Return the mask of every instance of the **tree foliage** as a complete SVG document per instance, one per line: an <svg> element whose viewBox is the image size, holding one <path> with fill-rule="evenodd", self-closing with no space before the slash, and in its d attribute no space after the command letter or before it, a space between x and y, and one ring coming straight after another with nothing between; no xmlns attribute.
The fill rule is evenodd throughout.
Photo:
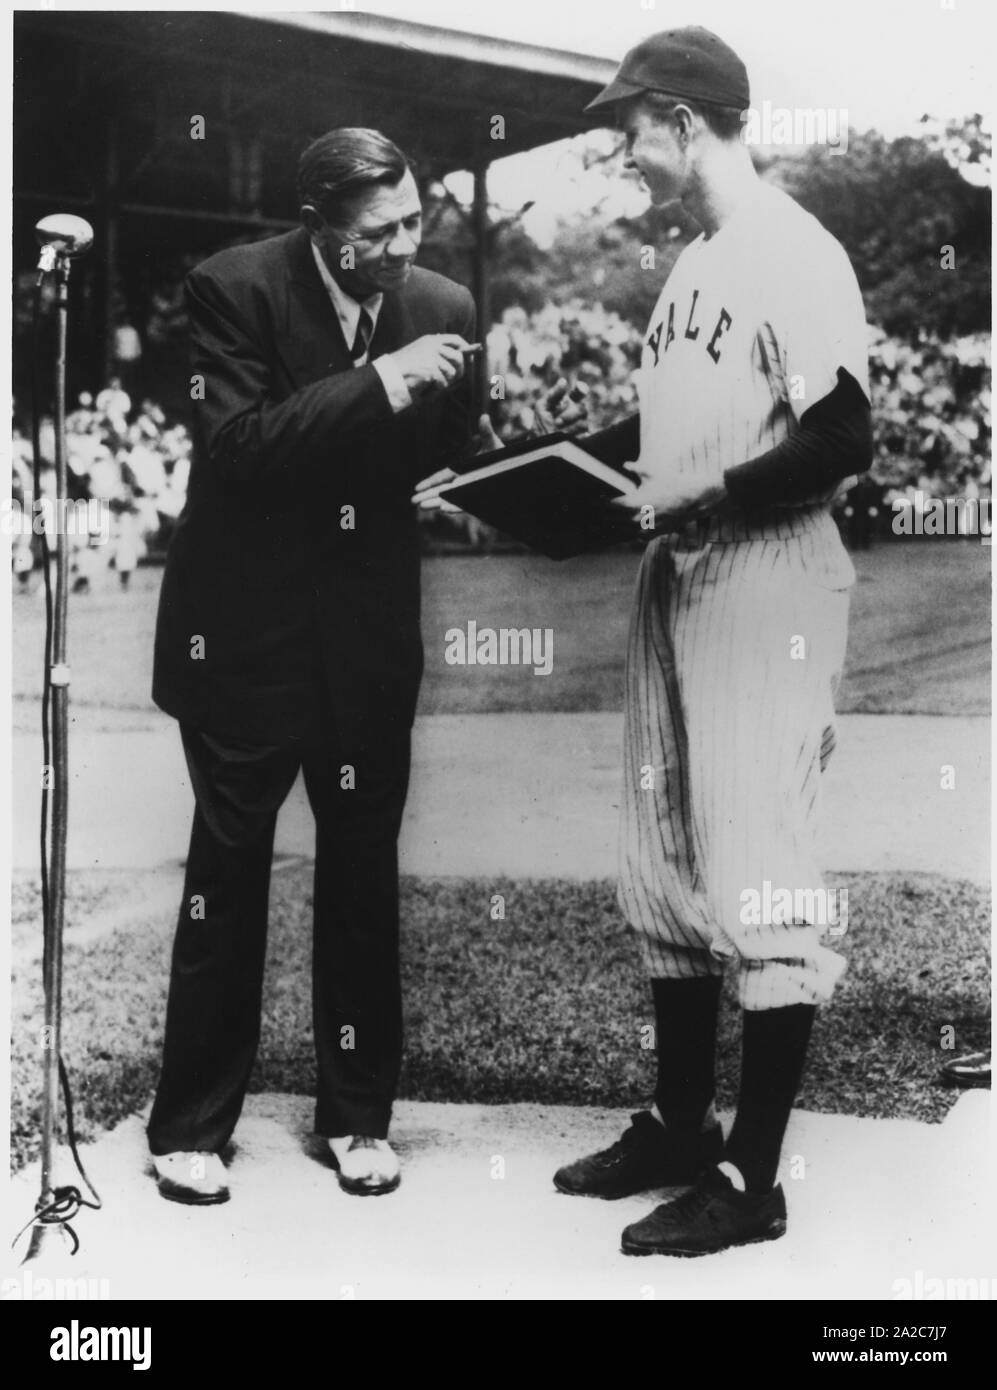
<svg viewBox="0 0 997 1390"><path fill-rule="evenodd" d="M988 331L990 324L991 189L966 177L969 167L982 171L989 166L989 144L976 117L950 127L942 137L887 140L876 133L852 134L846 155L835 156L815 146L797 159L780 161L775 172L780 184L841 241L851 259L865 299L868 319L889 333L915 343L923 335L944 337Z"/></svg>
<svg viewBox="0 0 997 1390"><path fill-rule="evenodd" d="M786 154L756 153L759 174L785 188L842 243L855 268L870 321L889 334L911 342L986 332L990 325L990 255L991 241L990 138L979 115L944 124L926 121L923 136L887 140L876 132L851 133L845 154L835 154L822 145ZM586 216L563 221L550 248L537 247L515 218L495 222L488 237L494 319L512 306L533 314L545 304L594 303L642 328L677 256L700 229L678 203L664 208L650 208L636 219L612 219L599 204ZM466 281L470 264L464 251L457 257L453 249L461 216L453 205L447 231L429 253L436 268ZM619 158L589 157L583 148L577 156L588 172L600 167L608 186L623 175Z"/></svg>

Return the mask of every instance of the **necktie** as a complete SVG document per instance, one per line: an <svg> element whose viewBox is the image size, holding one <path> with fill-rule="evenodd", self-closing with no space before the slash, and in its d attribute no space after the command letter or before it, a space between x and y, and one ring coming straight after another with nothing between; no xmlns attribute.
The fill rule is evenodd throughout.
<svg viewBox="0 0 997 1390"><path fill-rule="evenodd" d="M366 356L374 330L374 325L372 317L365 307L361 305L355 338L351 350L351 357L355 363Z"/></svg>

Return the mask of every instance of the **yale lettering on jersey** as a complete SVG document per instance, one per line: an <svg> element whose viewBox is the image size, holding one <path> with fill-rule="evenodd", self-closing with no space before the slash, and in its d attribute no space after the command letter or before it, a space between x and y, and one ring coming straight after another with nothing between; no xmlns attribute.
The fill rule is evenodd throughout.
<svg viewBox="0 0 997 1390"><path fill-rule="evenodd" d="M654 325L646 339L645 346L652 355L654 365L658 366L661 356L668 352L670 346L677 336L675 328L676 305L673 301L668 303L667 322L663 318ZM732 317L725 307L721 307L709 337L705 339L703 346L715 364L719 364L722 348L722 340L732 326ZM696 321L700 316L698 310L699 290L693 288L682 339L694 342L699 341L701 323Z"/></svg>
<svg viewBox="0 0 997 1390"><path fill-rule="evenodd" d="M691 340L698 338L699 332L699 327L692 329L693 316L694 316L699 295L698 289L694 289L692 297L692 301L690 306L688 319L685 331L685 338Z"/></svg>

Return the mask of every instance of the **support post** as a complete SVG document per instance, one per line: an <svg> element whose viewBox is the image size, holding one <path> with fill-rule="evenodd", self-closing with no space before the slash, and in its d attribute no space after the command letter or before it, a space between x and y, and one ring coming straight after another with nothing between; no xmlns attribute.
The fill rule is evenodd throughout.
<svg viewBox="0 0 997 1390"><path fill-rule="evenodd" d="M478 413L488 412L490 403L489 390L489 370L487 350L487 336L491 323L490 296L490 234L488 214L487 162L478 160L473 171L474 183L472 218L473 233L472 266L472 279L477 318L477 335L483 346L478 368L478 399L475 404Z"/></svg>
<svg viewBox="0 0 997 1390"><path fill-rule="evenodd" d="M96 385L98 389L106 385L115 369L114 298L118 267L119 241L119 161L117 124L113 117L108 117L105 134L105 160L102 192L103 214L100 233L102 251L99 273L98 331L101 380Z"/></svg>

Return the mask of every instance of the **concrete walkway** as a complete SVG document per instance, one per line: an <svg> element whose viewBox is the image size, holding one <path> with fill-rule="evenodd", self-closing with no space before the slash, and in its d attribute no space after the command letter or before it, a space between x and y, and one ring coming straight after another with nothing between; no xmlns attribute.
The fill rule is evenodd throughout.
<svg viewBox="0 0 997 1390"><path fill-rule="evenodd" d="M942 1126L796 1112L783 1149L790 1229L783 1240L702 1260L634 1259L619 1254L619 1233L661 1196L609 1203L566 1198L552 1190L551 1174L561 1162L612 1141L626 1124L627 1113L571 1107L398 1104L392 1134L403 1160L403 1187L388 1198L366 1202L341 1193L311 1126L311 1103L302 1097L250 1096L231 1160L232 1202L197 1211L160 1200L149 1172L141 1117L133 1116L90 1148L85 1160L106 1201L102 1213L83 1211L75 1223L84 1246L74 1261L53 1252L31 1266L31 1278L94 1279L93 1294L112 1298L531 1299L891 1299L942 1287L997 1289L993 1236L990 1094L964 1095ZM614 874L621 731L619 717L603 715L486 715L421 719L416 728L412 788L402 841L402 870L423 875L610 877ZM824 820L825 862L830 870L919 870L986 883L989 863L989 720L851 715L840 720L838 750L827 775ZM172 915L187 839L192 799L175 729L167 724L153 732L75 735L72 750L69 867L150 871L142 894ZM36 738L19 734L14 742L14 871L36 871L39 752ZM314 829L299 782L280 817L277 851L294 862L311 854ZM5 1228L12 1234L31 1213L39 1185L36 1166L11 1183ZM40 1296L8 1254L4 1274L26 1298ZM954 788L941 790L943 766L954 768ZM74 1181L67 1164L57 1181Z"/></svg>
<svg viewBox="0 0 997 1390"><path fill-rule="evenodd" d="M621 717L603 714L429 716L416 721L413 774L401 845L401 869L409 874L593 878L615 875L621 752ZM823 816L824 862L831 871L918 869L986 883L990 859L989 808L990 721L982 717L851 715L840 719L838 747L827 772ZM69 868L164 868L180 866L186 854L192 798L178 736L171 722L152 732L108 734L75 733L71 739ZM38 739L23 733L14 739L14 868L36 868L40 754ZM300 778L279 819L276 851L286 856L311 856L315 834ZM942 768L954 769L954 787L942 790Z"/></svg>
<svg viewBox="0 0 997 1390"><path fill-rule="evenodd" d="M103 1212L84 1211L75 1223L83 1248L72 1261L56 1252L30 1264L31 1278L91 1279L111 1299L701 1299L893 1299L935 1287L925 1281L957 1279L997 1290L987 1138L990 1093L965 1094L942 1126L795 1112L786 1138L783 1180L790 1216L783 1239L698 1260L626 1257L619 1252L620 1230L672 1193L666 1192L611 1203L566 1197L554 1191L550 1175L564 1161L615 1139L627 1122L626 1112L565 1107L398 1104L393 1134L404 1165L402 1186L388 1198L365 1200L342 1194L320 1143L310 1134L312 1104L302 1097L250 1096L230 1163L232 1201L220 1207L193 1209L160 1200L149 1172L141 1119L134 1116L86 1151L84 1161L106 1200ZM27 1219L38 1191L34 1170L13 1183L9 1230ZM8 1255L2 1279L17 1279L21 1295L39 1296Z"/></svg>

